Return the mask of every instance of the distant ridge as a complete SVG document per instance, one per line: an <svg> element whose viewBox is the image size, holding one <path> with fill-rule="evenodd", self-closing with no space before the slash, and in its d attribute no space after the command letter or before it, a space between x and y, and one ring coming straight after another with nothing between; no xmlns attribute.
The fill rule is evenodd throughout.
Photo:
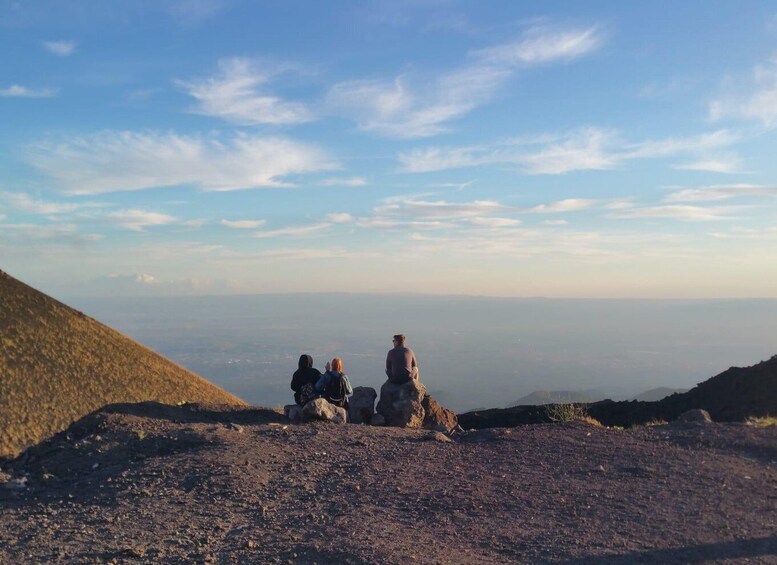
<svg viewBox="0 0 777 565"><path fill-rule="evenodd" d="M632 400L648 402L652 402L661 400L673 394L681 394L687 392L688 388L681 389L666 387L658 387L646 391L634 397Z"/></svg>
<svg viewBox="0 0 777 565"><path fill-rule="evenodd" d="M175 404L183 401L216 404L246 405L242 400L122 334L36 290L0 271L0 457L14 456L27 447L65 429L74 421L107 404L152 400L168 404Z"/></svg>
<svg viewBox="0 0 777 565"><path fill-rule="evenodd" d="M657 401L619 401L606 400L588 404L584 403L590 416L608 426L628 426L647 423L653 420L674 420L685 411L693 409L706 409L714 420L721 422L741 422L750 417L772 416L777 414L777 354L768 359L750 367L733 367L699 384L687 392L673 394ZM531 424L551 421L546 406L514 406L509 408L472 411L458 415L460 425L465 428L509 427L524 424Z"/></svg>
<svg viewBox="0 0 777 565"><path fill-rule="evenodd" d="M541 405L555 403L589 403L606 397L597 390L539 390L527 395L510 404L511 407L517 406L536 405Z"/></svg>

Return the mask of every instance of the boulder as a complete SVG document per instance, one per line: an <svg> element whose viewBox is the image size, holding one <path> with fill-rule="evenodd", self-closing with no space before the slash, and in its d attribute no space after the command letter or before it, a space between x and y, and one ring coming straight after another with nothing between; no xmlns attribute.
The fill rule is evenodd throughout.
<svg viewBox="0 0 777 565"><path fill-rule="evenodd" d="M706 410L700 409L693 409L682 413L675 421L682 423L713 423L710 414Z"/></svg>
<svg viewBox="0 0 777 565"><path fill-rule="evenodd" d="M353 394L349 400L349 421L355 424L370 423L374 413L374 405L377 394L374 388L360 386L354 388Z"/></svg>
<svg viewBox="0 0 777 565"><path fill-rule="evenodd" d="M330 421L339 424L345 424L347 420L347 413L345 409L334 405L322 398L317 398L309 402L303 407L301 412L303 421L316 420Z"/></svg>
<svg viewBox="0 0 777 565"><path fill-rule="evenodd" d="M379 401L377 407L377 413L384 417L387 425L396 427L419 428L423 425L425 413L422 403L426 392L424 385L417 380L411 380L405 383L397 384L386 381L381 388Z"/></svg>
<svg viewBox="0 0 777 565"><path fill-rule="evenodd" d="M458 423L456 414L452 411L444 407L430 395L426 394L421 402L425 412L423 427L432 430L445 433L449 433L457 427Z"/></svg>
<svg viewBox="0 0 777 565"><path fill-rule="evenodd" d="M300 421L302 416L302 407L296 404L291 405L284 405L284 413L290 421L295 423Z"/></svg>

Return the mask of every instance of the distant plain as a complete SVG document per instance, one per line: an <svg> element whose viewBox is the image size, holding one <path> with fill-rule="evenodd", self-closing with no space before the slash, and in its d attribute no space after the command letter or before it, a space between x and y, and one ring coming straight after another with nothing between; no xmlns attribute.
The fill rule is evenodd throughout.
<svg viewBox="0 0 777 565"><path fill-rule="evenodd" d="M320 369L330 357L341 356L353 385L379 388L383 381L383 363L393 333L405 333L418 356L422 379L434 396L457 412L478 408L507 406L536 390L581 390L598 392L603 398L628 399L655 387L689 388L731 366L749 366L777 354L777 299L705 300L639 300L523 299L408 295L284 294L272 295L142 298L65 298L66 302L177 362L254 405L275 406L291 402L289 382L300 354L310 353Z"/></svg>

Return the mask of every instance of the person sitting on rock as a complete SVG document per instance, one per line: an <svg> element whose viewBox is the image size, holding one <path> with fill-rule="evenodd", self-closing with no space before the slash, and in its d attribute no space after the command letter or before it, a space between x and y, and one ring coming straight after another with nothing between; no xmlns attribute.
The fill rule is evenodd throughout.
<svg viewBox="0 0 777 565"><path fill-rule="evenodd" d="M303 406L311 400L318 397L315 386L321 377L321 373L313 367L313 359L311 355L304 354L299 357L299 366L298 370L294 372L291 384L291 388L294 392L294 398L297 405Z"/></svg>
<svg viewBox="0 0 777 565"><path fill-rule="evenodd" d="M321 377L315 385L315 390L331 404L348 409L348 397L353 394L353 390L347 376L343 371L343 364L342 359L336 357L326 364L326 371Z"/></svg>
<svg viewBox="0 0 777 565"><path fill-rule="evenodd" d="M401 334L393 335L393 349L388 351L386 362L386 374L390 382L397 384L401 384L419 378L419 370L415 355L413 350L404 346L406 337Z"/></svg>

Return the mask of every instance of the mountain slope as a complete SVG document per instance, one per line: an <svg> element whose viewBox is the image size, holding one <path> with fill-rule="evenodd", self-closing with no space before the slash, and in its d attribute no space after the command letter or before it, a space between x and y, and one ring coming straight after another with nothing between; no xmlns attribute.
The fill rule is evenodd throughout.
<svg viewBox="0 0 777 565"><path fill-rule="evenodd" d="M114 330L28 286L0 271L0 456L14 455L23 449L64 429L77 419L107 404L151 400L172 404L182 401L245 405L242 400Z"/></svg>

